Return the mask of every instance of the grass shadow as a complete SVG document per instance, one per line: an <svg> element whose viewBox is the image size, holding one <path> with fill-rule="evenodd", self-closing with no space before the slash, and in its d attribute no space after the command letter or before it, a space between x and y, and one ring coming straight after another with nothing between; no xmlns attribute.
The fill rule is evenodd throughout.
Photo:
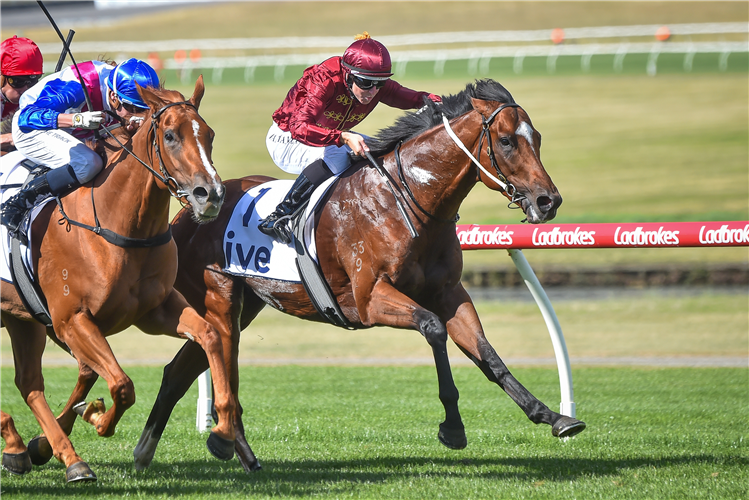
<svg viewBox="0 0 749 500"><path fill-rule="evenodd" d="M355 460L270 460L263 463L263 470L248 475L235 461L175 461L169 464L153 464L147 471L135 472L131 463L121 461L101 462L96 466L101 480L96 484L66 485L63 479L64 466L58 464L51 466L53 482L33 480L38 473L19 478L4 474L2 489L4 494L52 497L62 496L71 497L91 495L121 497L132 495L155 497L170 495L209 497L213 495L232 497L244 495L305 497L315 495L340 495L357 488L376 487L380 485L406 485L413 480L423 479L426 472L433 478L448 477L452 481L486 480L554 483L572 481L583 478L616 478L625 470L660 469L730 461L732 466L742 469L749 467L749 458L743 456L729 457L706 454L696 454L687 456L639 457L616 459L570 458L526 458L462 459L415 457L385 457Z"/></svg>

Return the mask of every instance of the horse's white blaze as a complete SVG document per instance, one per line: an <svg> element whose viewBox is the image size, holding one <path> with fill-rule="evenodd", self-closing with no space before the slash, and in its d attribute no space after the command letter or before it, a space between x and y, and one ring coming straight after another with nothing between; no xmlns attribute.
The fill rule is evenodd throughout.
<svg viewBox="0 0 749 500"><path fill-rule="evenodd" d="M422 184L427 184L431 181L435 181L436 177L430 172L419 167L411 166L408 171L413 180Z"/></svg>
<svg viewBox="0 0 749 500"><path fill-rule="evenodd" d="M528 123L523 121L519 125L516 131L516 135L521 136L525 138L529 144L535 155L536 153L534 148L533 139L533 131L531 127Z"/></svg>
<svg viewBox="0 0 749 500"><path fill-rule="evenodd" d="M217 173L208 160L207 155L203 146L199 140L198 136L200 125L196 120L192 120L192 127L198 148L200 153L201 159L207 172L211 175L211 177L215 180Z"/></svg>

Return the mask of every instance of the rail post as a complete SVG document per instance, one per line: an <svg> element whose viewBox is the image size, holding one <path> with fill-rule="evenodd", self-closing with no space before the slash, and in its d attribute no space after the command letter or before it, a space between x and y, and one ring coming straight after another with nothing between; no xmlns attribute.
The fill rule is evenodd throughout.
<svg viewBox="0 0 749 500"><path fill-rule="evenodd" d="M576 409L573 397L573 386L570 363L565 340L557 317L550 301L546 293L530 265L520 249L508 249L508 253L535 300L541 312L548 329L554 349L559 375L561 399L560 408L560 413L574 418L576 414Z"/></svg>
<svg viewBox="0 0 749 500"><path fill-rule="evenodd" d="M199 393L197 401L196 427L198 431L202 432L211 428L212 426L212 384L210 370L207 370L198 377L198 389Z"/></svg>

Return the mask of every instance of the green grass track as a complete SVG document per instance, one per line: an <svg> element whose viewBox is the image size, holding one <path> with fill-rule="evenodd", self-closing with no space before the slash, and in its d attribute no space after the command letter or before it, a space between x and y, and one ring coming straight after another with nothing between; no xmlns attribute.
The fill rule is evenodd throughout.
<svg viewBox="0 0 749 500"><path fill-rule="evenodd" d="M511 400L473 367L454 368L469 445L462 451L450 451L436 441L437 427L443 417L433 367L242 367L240 388L248 438L264 469L247 476L236 460L221 463L209 456L202 437L195 429L195 386L177 408L150 469L137 474L132 467L132 453L160 383L160 367L129 367L139 400L123 419L114 437L104 442L91 427L79 421L72 435L73 444L100 477L96 484L64 485L64 466L53 461L24 477L2 475L2 491L14 498L253 498L536 498L540 499L647 498L746 498L749 475L747 444L749 387L746 368L661 369L629 368L575 368L577 415L588 423L588 430L565 442L552 437L548 426L533 426ZM513 371L520 381L552 408L558 408L559 386L555 368L520 368ZM19 430L27 440L39 429L12 384L13 370L2 368L3 408L14 415ZM67 396L77 373L71 368L47 368L47 396L54 410ZM99 381L91 395L104 396L107 388Z"/></svg>

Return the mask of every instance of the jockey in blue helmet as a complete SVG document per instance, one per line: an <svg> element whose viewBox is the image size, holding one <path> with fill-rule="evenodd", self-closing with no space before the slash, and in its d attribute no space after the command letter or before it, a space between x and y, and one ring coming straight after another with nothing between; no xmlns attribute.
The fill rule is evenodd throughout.
<svg viewBox="0 0 749 500"><path fill-rule="evenodd" d="M82 142L93 135L93 130L110 122L117 122L106 111L114 112L131 133L141 124L143 113L149 109L137 90L136 83L142 87L160 87L159 78L153 68L143 61L131 58L116 66L99 61L80 62L76 68L72 66L44 78L23 94L19 103L19 110L14 117L12 131L16 148L28 158L53 169L28 183L20 192L3 204L0 213L0 221L12 233L16 232L26 212L37 200L50 195L61 196L94 178L104 166L99 156ZM84 89L79 80L79 71L88 92L93 109L88 109Z"/></svg>

